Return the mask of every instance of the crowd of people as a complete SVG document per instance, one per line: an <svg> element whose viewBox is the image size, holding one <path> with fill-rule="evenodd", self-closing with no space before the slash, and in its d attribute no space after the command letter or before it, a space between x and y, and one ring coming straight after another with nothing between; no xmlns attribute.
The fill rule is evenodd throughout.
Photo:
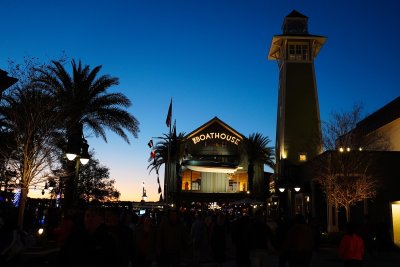
<svg viewBox="0 0 400 267"><path fill-rule="evenodd" d="M291 221L283 217L276 221L271 221L260 208L247 213L239 212L224 212L220 210L195 211L171 209L147 213L140 215L128 209L94 206L83 208L70 210L59 215L59 221L53 218L47 226L47 238L52 239L58 248L57 255L52 261L53 266L69 267L76 266L97 266L146 267L155 266L166 267L179 266L183 263L190 266L200 266L205 263L221 266L228 260L236 260L236 267L257 267L270 266L270 254L279 255L279 267L309 267L312 260L313 252L319 248L320 231L319 227L306 219L303 215L297 214ZM355 234L349 223L348 228L349 232L344 236L339 248L339 255L347 266L358 266L364 255L364 239ZM350 242L355 242L358 250L349 252L349 248L356 247ZM228 253L228 243L234 249Z"/></svg>
<svg viewBox="0 0 400 267"><path fill-rule="evenodd" d="M125 267L144 266L148 267L154 264L161 267L168 266L180 266L183 262L192 266L199 266L203 263L210 263L220 267L228 260L228 256L233 256L238 267L263 266L268 266L270 253L276 253L280 255L280 266L308 266L311 260L312 252L317 242L318 230L307 223L303 215L297 215L295 220L273 222L268 220L262 208L248 213L229 213L218 210L198 211L181 211L173 209L140 215L130 210L117 208L106 208L98 206L72 210L63 214L62 218L59 224L48 230L59 249L56 265L64 267L77 266L121 266ZM228 239L233 245L233 255L227 253L227 249Z"/></svg>

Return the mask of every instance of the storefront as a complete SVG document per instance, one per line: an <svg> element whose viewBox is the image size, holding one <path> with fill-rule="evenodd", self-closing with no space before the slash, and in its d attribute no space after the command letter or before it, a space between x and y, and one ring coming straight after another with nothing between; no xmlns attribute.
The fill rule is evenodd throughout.
<svg viewBox="0 0 400 267"><path fill-rule="evenodd" d="M178 194L182 201L191 203L196 202L225 202L234 201L246 197L252 197L260 199L262 187L259 187L252 193L249 188L248 165L247 155L242 145L247 141L245 137L216 117L214 118L185 136L184 143L185 152L183 157L180 161L180 167L175 176L181 179L181 183L175 181L169 184L172 186L179 185L175 193ZM257 166L254 175L254 186L259 185L264 176L263 166ZM170 188L170 192L174 190L174 188Z"/></svg>

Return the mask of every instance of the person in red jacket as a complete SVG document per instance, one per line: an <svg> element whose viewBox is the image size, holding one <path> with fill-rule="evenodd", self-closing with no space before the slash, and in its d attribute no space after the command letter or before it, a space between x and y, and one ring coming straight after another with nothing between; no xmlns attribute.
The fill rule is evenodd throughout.
<svg viewBox="0 0 400 267"><path fill-rule="evenodd" d="M344 267L359 267L363 266L364 252L365 247L364 246L364 242L360 235L355 232L355 228L353 224L349 222L346 226L347 230L346 234L342 238L339 245L339 256L344 262Z"/></svg>

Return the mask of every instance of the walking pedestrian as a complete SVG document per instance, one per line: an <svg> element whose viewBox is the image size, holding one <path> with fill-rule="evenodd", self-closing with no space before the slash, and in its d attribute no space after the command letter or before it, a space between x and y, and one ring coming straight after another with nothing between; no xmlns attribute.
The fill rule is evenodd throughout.
<svg viewBox="0 0 400 267"><path fill-rule="evenodd" d="M346 234L342 238L339 245L339 256L343 261L345 267L359 267L363 266L363 262L364 256L365 251L364 242L360 235L356 233L355 228L353 223L348 222L346 226Z"/></svg>
<svg viewBox="0 0 400 267"><path fill-rule="evenodd" d="M285 237L283 245L283 251L287 253L288 261L290 267L309 267L311 262L313 252L315 243L315 234L314 230L310 225L306 223L305 217L301 214L296 214L295 218L294 223L289 229Z"/></svg>
<svg viewBox="0 0 400 267"><path fill-rule="evenodd" d="M223 264L226 260L226 246L227 230L227 226L225 214L221 213L219 213L215 216L215 220L212 228L211 235L211 239L210 239L213 258L216 262L216 266L222 266Z"/></svg>
<svg viewBox="0 0 400 267"><path fill-rule="evenodd" d="M158 258L158 266L165 267L179 267L181 263L182 255L184 251L187 247L189 238L183 225L180 219L179 211L172 209L167 211L167 217L163 218L158 227L156 237L156 251Z"/></svg>
<svg viewBox="0 0 400 267"><path fill-rule="evenodd" d="M156 231L152 221L149 215L144 215L140 220L139 224L136 228L134 236L135 246L135 264L132 264L132 266L143 267L151 267L152 263L155 258L155 253Z"/></svg>
<svg viewBox="0 0 400 267"><path fill-rule="evenodd" d="M265 222L263 216L262 210L257 210L254 216L247 227L246 231L246 235L247 245L250 250L249 258L251 267L265 267L269 266L269 250L272 245L272 231L269 226Z"/></svg>
<svg viewBox="0 0 400 267"><path fill-rule="evenodd" d="M191 242L192 240L193 256L193 263L195 266L199 266L201 261L205 259L207 257L208 247L208 238L207 227L204 221L204 217L202 213L201 214L200 212L195 215L196 219L195 220L191 226L190 232Z"/></svg>

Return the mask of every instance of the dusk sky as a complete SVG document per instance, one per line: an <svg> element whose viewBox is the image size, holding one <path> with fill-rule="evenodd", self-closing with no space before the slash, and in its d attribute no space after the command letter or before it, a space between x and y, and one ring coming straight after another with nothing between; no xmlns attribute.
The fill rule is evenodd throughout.
<svg viewBox="0 0 400 267"><path fill-rule="evenodd" d="M399 96L400 72L400 29L399 24L400 4L395 0L280 1L254 0L163 0L98 0L94 1L74 0L0 0L1 39L0 44L0 69L7 70L9 59L22 63L24 56L38 57L41 62L59 58L63 51L69 59L66 69L71 69L70 60L74 59L92 67L103 65L100 74L108 74L119 78L120 84L110 89L110 92L122 92L133 102L128 111L140 121L139 138L130 137L130 145L114 133L108 132L108 143L88 132L84 132L90 146L102 164L108 167L121 195L121 200L140 201L142 192L142 181L146 183L148 200L158 200L156 175L147 169L150 150L146 143L153 137L161 136L169 130L165 124L169 103L173 101L172 121L176 120L177 132L189 133L216 116L240 133L246 136L258 132L270 138L272 147L275 143L278 79L277 62L266 60L273 35L282 34L281 28L284 17L294 10L308 16L309 34L326 36L327 40L315 60L316 78L322 122L328 120L332 112L351 111L354 104L362 104L364 116L374 112ZM163 171L159 175L163 182Z"/></svg>

